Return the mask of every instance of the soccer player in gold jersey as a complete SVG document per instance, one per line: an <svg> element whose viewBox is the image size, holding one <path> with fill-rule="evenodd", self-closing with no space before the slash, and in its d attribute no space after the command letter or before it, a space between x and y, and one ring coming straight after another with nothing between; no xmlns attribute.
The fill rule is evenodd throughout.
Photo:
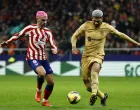
<svg viewBox="0 0 140 110"><path fill-rule="evenodd" d="M102 106L106 106L106 100L108 96L107 94L100 91L98 87L99 85L98 76L101 69L104 58L105 53L104 52L104 47L106 39L106 36L111 33L116 35L123 39L133 43L139 46L140 46L140 43L137 42L132 39L125 34L120 32L117 30L112 26L107 23L103 22L103 13L101 10L97 9L92 12L92 21L88 21L81 25L72 36L71 40L72 46L72 53L74 54L78 54L79 52L79 51L76 47L77 38L84 34L85 38L85 42L84 51L82 57L81 64L82 62L82 73L83 81L86 87L87 91L91 92L90 103L90 105L94 105L97 99L97 96L100 97Z"/></svg>

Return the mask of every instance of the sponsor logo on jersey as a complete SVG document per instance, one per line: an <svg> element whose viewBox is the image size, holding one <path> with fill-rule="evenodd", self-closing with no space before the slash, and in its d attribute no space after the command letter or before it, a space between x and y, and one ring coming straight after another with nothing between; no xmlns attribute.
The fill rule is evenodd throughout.
<svg viewBox="0 0 140 110"><path fill-rule="evenodd" d="M95 39L91 37L87 37L87 40L90 41L99 41L103 39Z"/></svg>

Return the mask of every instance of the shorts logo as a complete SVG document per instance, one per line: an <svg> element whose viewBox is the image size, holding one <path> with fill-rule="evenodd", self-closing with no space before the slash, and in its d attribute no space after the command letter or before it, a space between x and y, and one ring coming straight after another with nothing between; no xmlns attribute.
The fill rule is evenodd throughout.
<svg viewBox="0 0 140 110"><path fill-rule="evenodd" d="M49 72L53 71L51 70L53 69L49 69Z"/></svg>
<svg viewBox="0 0 140 110"><path fill-rule="evenodd" d="M35 60L33 60L33 63L36 65L38 65L38 62Z"/></svg>

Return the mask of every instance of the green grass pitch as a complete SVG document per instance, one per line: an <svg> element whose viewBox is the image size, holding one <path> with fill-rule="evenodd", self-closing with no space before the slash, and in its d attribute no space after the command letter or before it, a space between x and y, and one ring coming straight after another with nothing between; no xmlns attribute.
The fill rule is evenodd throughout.
<svg viewBox="0 0 140 110"><path fill-rule="evenodd" d="M68 77L56 76L54 77L55 83L54 90L50 98L49 99L50 101L53 105L53 107L45 107L40 104L42 103L36 103L34 99L34 97L36 89L36 77L30 76L18 76L14 75L8 76L9 75L5 76L0 76L0 110L140 110L140 77L100 77L100 88L102 91L107 92L109 96L107 102L107 106L105 107L101 107L100 104L100 100L99 97L94 106L89 106L89 99L90 95L91 94L86 91L82 81L82 77ZM67 95L71 90L75 90L79 92L81 96L81 100L78 104L74 105L69 104L67 100Z"/></svg>

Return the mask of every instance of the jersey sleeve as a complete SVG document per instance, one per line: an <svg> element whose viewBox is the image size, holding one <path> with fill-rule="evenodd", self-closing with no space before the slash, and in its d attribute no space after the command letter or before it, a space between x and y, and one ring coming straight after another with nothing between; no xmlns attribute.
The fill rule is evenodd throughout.
<svg viewBox="0 0 140 110"><path fill-rule="evenodd" d="M108 29L109 29L111 34L115 34L118 35L119 33L119 31L112 26L108 24Z"/></svg>
<svg viewBox="0 0 140 110"><path fill-rule="evenodd" d="M114 34L120 37L120 38L133 43L136 44L138 43L134 40L130 38L130 37L123 33L118 31L118 30L113 27L114 26L109 25L110 33Z"/></svg>
<svg viewBox="0 0 140 110"><path fill-rule="evenodd" d="M51 47L51 50L56 49L57 49L54 39L54 38L51 32L49 31L47 31L46 34L47 34L49 43Z"/></svg>
<svg viewBox="0 0 140 110"><path fill-rule="evenodd" d="M27 36L30 30L31 30L31 26L29 25L30 26L26 26L24 29L17 33L13 35L10 39L5 42L8 44L9 44L15 41L24 36Z"/></svg>
<svg viewBox="0 0 140 110"><path fill-rule="evenodd" d="M84 33L85 31L85 26L86 28L85 24L86 25L85 23L83 24L77 29L75 33L77 33L78 36Z"/></svg>
<svg viewBox="0 0 140 110"><path fill-rule="evenodd" d="M19 33L17 33L13 35L10 39L5 42L8 44L9 44L15 41L20 38L19 35Z"/></svg>
<svg viewBox="0 0 140 110"><path fill-rule="evenodd" d="M76 47L77 38L81 35L84 34L86 27L85 29L86 25L85 27L86 23L85 23L81 25L75 32L72 36L71 39L72 47L75 46Z"/></svg>

